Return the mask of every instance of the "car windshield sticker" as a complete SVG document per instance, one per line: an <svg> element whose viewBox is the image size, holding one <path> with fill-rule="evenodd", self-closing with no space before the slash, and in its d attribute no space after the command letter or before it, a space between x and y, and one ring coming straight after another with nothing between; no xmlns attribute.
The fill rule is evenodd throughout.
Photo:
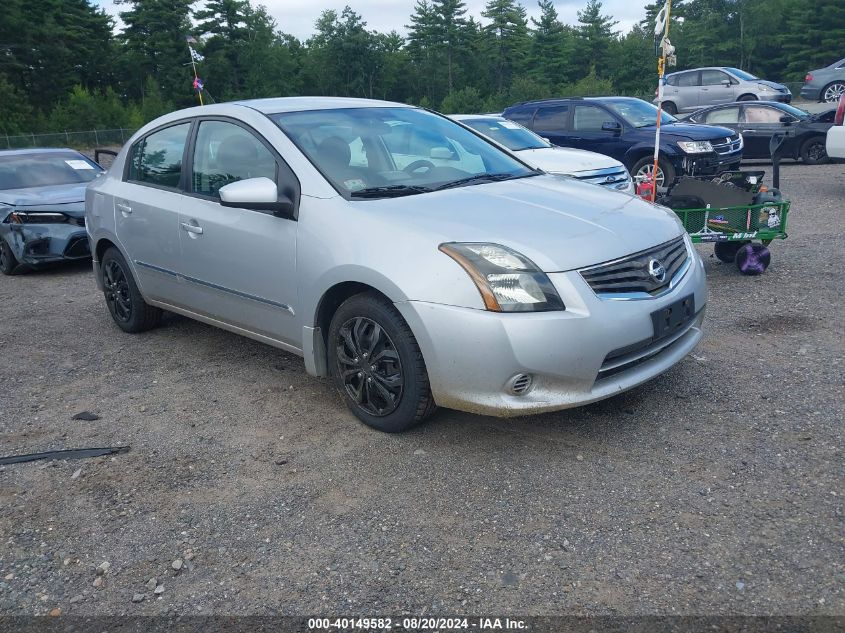
<svg viewBox="0 0 845 633"><path fill-rule="evenodd" d="M346 189L350 191L354 191L359 190L364 188L365 186L364 182L360 179L350 179L343 182Z"/></svg>
<svg viewBox="0 0 845 633"><path fill-rule="evenodd" d="M499 124L503 127L507 129L519 129L520 126L518 124L508 121L503 121Z"/></svg>
<svg viewBox="0 0 845 633"><path fill-rule="evenodd" d="M68 165L75 170L92 170L95 168L84 160L64 160Z"/></svg>

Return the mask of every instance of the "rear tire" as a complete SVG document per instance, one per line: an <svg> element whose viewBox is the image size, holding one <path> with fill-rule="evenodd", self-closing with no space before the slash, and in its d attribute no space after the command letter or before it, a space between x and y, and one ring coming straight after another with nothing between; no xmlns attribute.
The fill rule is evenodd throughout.
<svg viewBox="0 0 845 633"><path fill-rule="evenodd" d="M826 141L824 136L816 136L805 141L800 148L800 157L807 165L815 165L826 164L830 160L826 152Z"/></svg>
<svg viewBox="0 0 845 633"><path fill-rule="evenodd" d="M116 324L127 333L138 333L152 329L159 324L162 316L162 310L156 307L148 305L143 298L132 275L131 270L121 253L115 248L111 246L104 254L100 263L101 274L106 302L109 311Z"/></svg>
<svg viewBox="0 0 845 633"><path fill-rule="evenodd" d="M413 427L432 414L436 407L431 391L423 356L410 328L393 305L379 294L368 292L349 297L337 310L332 319L327 338L329 368L336 386L352 413L367 425L384 432L401 432Z"/></svg>
<svg viewBox="0 0 845 633"><path fill-rule="evenodd" d="M737 252L745 245L750 242L728 241L723 242L715 242L714 247L714 254L719 260L725 263L734 263Z"/></svg>
<svg viewBox="0 0 845 633"><path fill-rule="evenodd" d="M4 238L0 238L0 272L6 275L15 275L20 265L11 248Z"/></svg>
<svg viewBox="0 0 845 633"><path fill-rule="evenodd" d="M833 103L837 103L845 92L845 82L841 81L835 81L824 87L820 93L820 102Z"/></svg>
<svg viewBox="0 0 845 633"><path fill-rule="evenodd" d="M738 101L757 101L758 97L752 94L745 94L740 96L737 100Z"/></svg>

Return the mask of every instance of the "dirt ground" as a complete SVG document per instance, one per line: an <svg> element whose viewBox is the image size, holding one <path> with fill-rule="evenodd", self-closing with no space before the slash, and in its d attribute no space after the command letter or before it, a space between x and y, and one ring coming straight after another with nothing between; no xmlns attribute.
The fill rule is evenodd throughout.
<svg viewBox="0 0 845 633"><path fill-rule="evenodd" d="M788 240L772 244L773 264L761 278L744 277L703 248L711 295L701 347L672 370L639 389L579 410L501 421L441 409L432 421L405 435L383 435L357 423L328 382L307 376L300 358L175 315L156 331L130 337L113 325L87 265L0 279L0 454L8 455L67 448L130 446L130 452L109 457L0 466L0 614L198 614L650 614L845 615L845 559L843 555L843 430L845 165L787 165L781 186L793 203ZM99 420L73 420L82 411L94 412Z"/></svg>

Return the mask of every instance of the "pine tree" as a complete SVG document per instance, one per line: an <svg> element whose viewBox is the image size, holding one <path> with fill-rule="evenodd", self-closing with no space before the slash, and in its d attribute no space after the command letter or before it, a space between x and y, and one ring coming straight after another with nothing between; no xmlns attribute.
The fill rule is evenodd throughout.
<svg viewBox="0 0 845 633"><path fill-rule="evenodd" d="M491 21L484 29L489 39L490 52L493 60L493 68L494 84L499 92L503 92L512 79L523 69L529 43L527 24L527 15L524 7L514 0L489 0L481 15Z"/></svg>
<svg viewBox="0 0 845 633"><path fill-rule="evenodd" d="M561 23L557 12L555 8L553 0L539 0L538 4L541 11L539 20L532 18L532 42L530 60L528 65L531 69L530 74L536 80L547 85L553 86L570 80L571 59L575 48L574 33L572 28Z"/></svg>
<svg viewBox="0 0 845 633"><path fill-rule="evenodd" d="M618 23L602 13L603 4L598 0L589 0L584 10L577 13L579 25L577 29L578 39L579 59L581 63L581 76L586 75L590 68L595 67L599 76L607 76L608 54L617 34L613 29Z"/></svg>

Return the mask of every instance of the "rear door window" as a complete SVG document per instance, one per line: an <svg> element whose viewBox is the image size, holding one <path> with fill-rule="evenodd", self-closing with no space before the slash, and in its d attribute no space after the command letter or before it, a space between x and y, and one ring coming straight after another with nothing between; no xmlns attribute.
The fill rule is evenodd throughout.
<svg viewBox="0 0 845 633"><path fill-rule="evenodd" d="M539 108L534 118L534 123L533 127L538 130L549 131L566 130L569 125L569 105L558 105L556 106L548 106Z"/></svg>
<svg viewBox="0 0 845 633"><path fill-rule="evenodd" d="M763 106L747 106L745 109L745 123L780 124L780 117L785 116L783 112L777 109Z"/></svg>
<svg viewBox="0 0 845 633"><path fill-rule="evenodd" d="M680 87L700 86L700 71L690 71L692 72L682 73L678 75L677 85Z"/></svg>
<svg viewBox="0 0 845 633"><path fill-rule="evenodd" d="M184 151L191 125L190 121L159 130L148 135L136 143L130 151L129 167L126 179L148 185L170 188L178 188L180 184Z"/></svg>
<svg viewBox="0 0 845 633"><path fill-rule="evenodd" d="M706 112L702 122L708 124L735 124L739 122L740 118L740 110L739 106L734 106L732 107L722 108Z"/></svg>

